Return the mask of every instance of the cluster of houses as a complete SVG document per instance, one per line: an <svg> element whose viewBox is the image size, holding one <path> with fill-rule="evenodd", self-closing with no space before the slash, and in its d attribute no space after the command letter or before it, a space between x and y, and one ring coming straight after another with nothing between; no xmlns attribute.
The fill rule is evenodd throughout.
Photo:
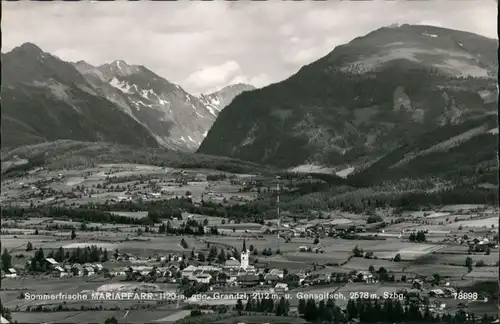
<svg viewBox="0 0 500 324"><path fill-rule="evenodd" d="M434 297L448 298L452 298L457 292L454 288L448 287L444 287L446 288L439 288L433 289L429 291L429 296Z"/></svg>
<svg viewBox="0 0 500 324"><path fill-rule="evenodd" d="M492 248L493 247L497 248L498 246L497 242L494 239L498 232L496 229L492 229L483 237L470 237L467 235L460 237L456 235L453 237L448 237L443 240L446 242L451 242L459 244L465 244L471 246L476 246L478 251L476 252L482 251L483 253L486 249L488 247Z"/></svg>
<svg viewBox="0 0 500 324"><path fill-rule="evenodd" d="M179 263L183 258L179 256L173 256L174 261L169 267L157 267L133 265L129 266L125 271L128 279L133 280L142 280L149 276L163 277L168 278L173 282L184 279L192 282L223 286L235 286L239 285L250 286L256 285L264 280L272 282L282 279L284 276L284 271L279 269L273 269L266 273L260 273L254 266L249 264L249 259L250 251L246 249L246 243L244 239L242 250L239 261L234 258L227 259L224 264L219 266L207 265L189 265L181 270ZM159 261L167 261L165 257L159 257Z"/></svg>
<svg viewBox="0 0 500 324"><path fill-rule="evenodd" d="M71 265L69 264L61 264L53 258L45 258L44 260L47 266L48 272L49 270L53 278L57 278L69 276L87 276L91 277L104 272L105 270L102 264L96 263L87 263L83 264L75 263ZM29 260L25 266L29 266Z"/></svg>

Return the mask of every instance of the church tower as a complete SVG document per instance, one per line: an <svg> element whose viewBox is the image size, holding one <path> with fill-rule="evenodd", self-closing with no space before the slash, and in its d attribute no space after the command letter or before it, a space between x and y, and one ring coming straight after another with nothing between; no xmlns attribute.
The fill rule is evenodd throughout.
<svg viewBox="0 0 500 324"><path fill-rule="evenodd" d="M241 266L243 269L247 269L249 265L249 252L246 247L246 241L244 238L243 242L243 246L240 256L241 254L241 258L240 260Z"/></svg>

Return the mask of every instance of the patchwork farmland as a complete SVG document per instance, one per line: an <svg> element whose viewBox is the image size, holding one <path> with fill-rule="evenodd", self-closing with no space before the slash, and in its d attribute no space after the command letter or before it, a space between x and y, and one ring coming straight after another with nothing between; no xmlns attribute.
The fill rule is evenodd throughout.
<svg viewBox="0 0 500 324"><path fill-rule="evenodd" d="M38 321L86 323L112 317L133 322L173 322L191 318L193 310L233 309L241 298L215 298L216 294L231 292L235 296L249 295L286 297L291 310L297 310L302 296L313 296L318 302L325 296L336 296L336 305L342 308L356 292L364 291L370 296L408 296L418 290L419 296L433 299L433 292L439 287L461 291L481 282L492 282L498 274L498 233L489 206L473 206L464 213L464 208L443 206L432 211L395 213L389 209L378 211L384 224L373 226L368 215L333 210L311 217L290 217L261 219L257 218L238 219L227 217L217 207L251 202L261 195L254 189L256 177L205 170L188 170L121 164L106 164L89 169L58 171L42 170L3 184L2 202L10 206L44 206L49 213L32 212L17 216L15 208L2 222L2 247L10 256L10 268L2 270L2 288L0 295L4 306L12 310L12 318L19 322L33 323ZM98 293L144 294L143 298L128 300L56 300L39 297L60 294L90 295ZM460 309L450 293L441 297L447 311ZM37 191L42 182L52 199ZM483 290L479 296L491 300L491 291ZM470 305L470 309L484 312L484 306Z"/></svg>

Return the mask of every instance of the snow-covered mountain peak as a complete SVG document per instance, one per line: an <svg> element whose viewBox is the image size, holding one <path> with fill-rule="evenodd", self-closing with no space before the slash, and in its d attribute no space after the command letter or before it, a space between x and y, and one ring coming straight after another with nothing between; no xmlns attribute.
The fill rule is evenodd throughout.
<svg viewBox="0 0 500 324"><path fill-rule="evenodd" d="M131 65L122 60L118 60L96 67L83 61L79 61L73 64L82 75L105 97L116 104L125 112L146 128L153 135L160 145L173 149L192 151L196 150L203 140L221 110L231 102L241 92L254 89L253 85L235 84L226 87L212 94L197 97L187 92L179 85L169 81L143 66Z"/></svg>
<svg viewBox="0 0 500 324"><path fill-rule="evenodd" d="M235 97L242 93L242 92L249 91L256 89L254 86L246 84L240 83L229 85L216 92L208 94L201 94L199 98L204 104L209 111L213 116L217 116L223 109L233 101Z"/></svg>
<svg viewBox="0 0 500 324"><path fill-rule="evenodd" d="M98 68L108 81L114 77L121 76L127 76L142 72L141 71L141 67L136 65L130 65L122 60L118 60L113 62L104 64L98 67Z"/></svg>

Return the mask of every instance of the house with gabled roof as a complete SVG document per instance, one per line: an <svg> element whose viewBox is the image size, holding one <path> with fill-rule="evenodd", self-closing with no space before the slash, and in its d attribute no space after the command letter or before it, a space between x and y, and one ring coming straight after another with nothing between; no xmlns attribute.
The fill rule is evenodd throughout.
<svg viewBox="0 0 500 324"><path fill-rule="evenodd" d="M59 263L53 258L45 258L45 261L47 265L48 269L53 269L57 266L59 266Z"/></svg>
<svg viewBox="0 0 500 324"><path fill-rule="evenodd" d="M52 276L57 278L58 277L63 277L68 275L68 274L62 267L58 265L59 266L54 266L52 272Z"/></svg>
<svg viewBox="0 0 500 324"><path fill-rule="evenodd" d="M6 271L5 276L7 278L13 278L17 277L17 272L14 268L10 268Z"/></svg>

